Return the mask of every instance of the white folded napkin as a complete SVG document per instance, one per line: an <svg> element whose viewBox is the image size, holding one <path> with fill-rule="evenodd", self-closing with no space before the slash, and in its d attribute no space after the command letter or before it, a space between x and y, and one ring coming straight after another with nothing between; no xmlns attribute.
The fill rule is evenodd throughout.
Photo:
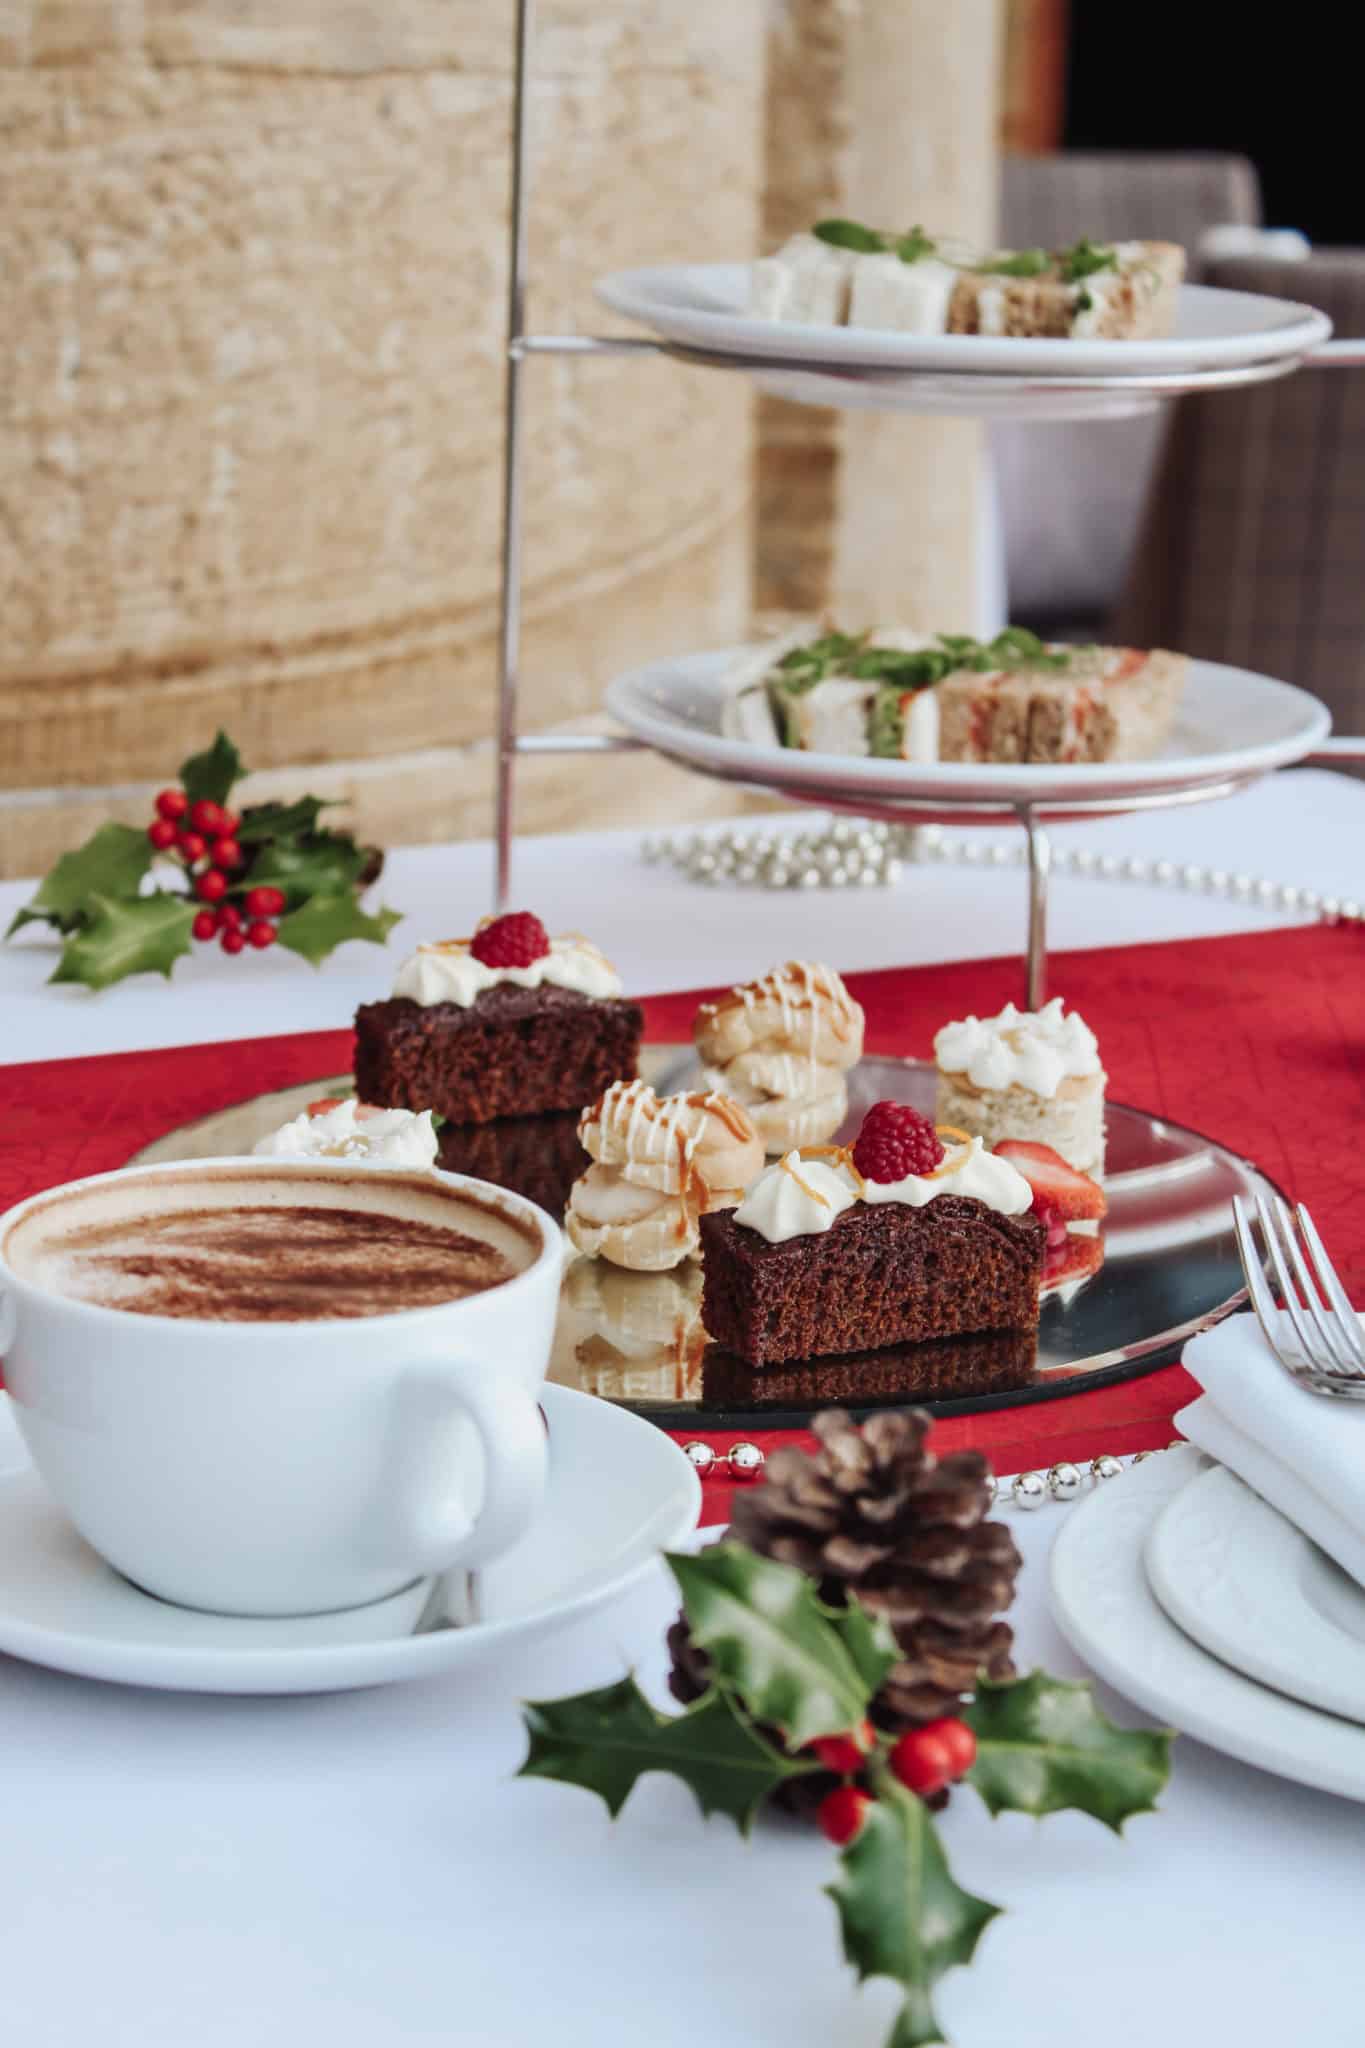
<svg viewBox="0 0 1365 2048"><path fill-rule="evenodd" d="M1296 1385L1271 1352L1253 1314L1231 1317L1193 1340L1184 1353L1184 1365L1204 1389L1204 1396L1174 1418L1186 1437L1233 1472L1327 1552L1359 1583L1365 1587L1365 1404L1321 1398Z"/></svg>

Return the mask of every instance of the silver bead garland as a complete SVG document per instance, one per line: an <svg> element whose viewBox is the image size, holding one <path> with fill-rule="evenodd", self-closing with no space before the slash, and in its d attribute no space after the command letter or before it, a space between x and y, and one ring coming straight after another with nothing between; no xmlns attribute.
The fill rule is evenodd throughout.
<svg viewBox="0 0 1365 2048"><path fill-rule="evenodd" d="M1096 1487L1120 1475L1125 1468L1123 1461L1110 1454L1100 1454L1090 1461L1084 1470L1068 1460L1059 1461L1046 1471L1039 1469L1022 1471L1007 1482L987 1475L996 1507L1011 1505L1025 1511L1032 1511L1044 1505L1049 1499L1063 1503L1072 1502L1080 1496L1088 1479ZM1128 1462L1133 1466L1161 1453L1147 1449L1133 1454ZM1174 1439L1165 1449L1185 1448L1183 1439Z"/></svg>
<svg viewBox="0 0 1365 2048"><path fill-rule="evenodd" d="M710 887L729 884L770 889L803 889L889 886L899 879L905 862L1007 868L1025 864L1025 840L988 842L932 826L897 826L879 822L839 819L825 827L806 832L776 834L760 829L654 835L642 840L641 857L649 863L673 865L689 879ZM1340 899L1298 886L1193 863L1109 854L1052 841L1052 871L1107 881L1125 881L1254 904L1263 909L1308 912L1327 923L1365 923L1365 910L1355 899Z"/></svg>

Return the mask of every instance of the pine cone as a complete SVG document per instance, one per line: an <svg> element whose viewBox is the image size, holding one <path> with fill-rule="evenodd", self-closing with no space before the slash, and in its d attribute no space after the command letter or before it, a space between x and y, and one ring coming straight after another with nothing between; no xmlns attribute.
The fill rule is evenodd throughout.
<svg viewBox="0 0 1365 2048"><path fill-rule="evenodd" d="M1021 1559L1006 1526L987 1519L991 1501L984 1457L972 1451L937 1459L923 1448L930 1418L921 1410L880 1412L859 1429L844 1411L828 1410L811 1424L823 1448L812 1456L791 1448L771 1455L763 1484L735 1498L729 1534L762 1554L797 1566L818 1581L822 1597L833 1606L853 1595L888 1620L902 1653L872 1705L872 1719L889 1734L956 1712L982 1672L996 1682L1013 1676L1012 1631L1000 1616L1011 1602ZM673 1694L685 1704L700 1696L708 1680L708 1659L693 1645L682 1617L669 1632Z"/></svg>

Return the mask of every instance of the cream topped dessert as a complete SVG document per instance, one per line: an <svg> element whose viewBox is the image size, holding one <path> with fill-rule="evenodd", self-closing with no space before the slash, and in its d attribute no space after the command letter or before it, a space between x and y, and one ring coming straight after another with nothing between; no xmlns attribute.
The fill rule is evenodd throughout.
<svg viewBox="0 0 1365 2048"><path fill-rule="evenodd" d="M847 1115L846 1072L856 1064L863 1050L864 1014L836 972L821 963L790 961L765 976L732 988L728 995L700 1006L694 1024L694 1040L710 1081L745 1107L769 1154L827 1140Z"/></svg>
<svg viewBox="0 0 1365 2048"><path fill-rule="evenodd" d="M794 1149L766 1168L734 1211L701 1216L704 1273L703 1320L712 1338L754 1367L989 1330L1029 1329L1037 1325L1046 1235L1028 1178L963 1130L936 1126L910 1105L883 1100L868 1111L853 1146Z"/></svg>
<svg viewBox="0 0 1365 2048"><path fill-rule="evenodd" d="M1009 1003L995 1016L982 1019L972 1015L941 1028L933 1047L938 1075L937 1115L983 1137L992 1146L1007 1138L1042 1142L1084 1174L1103 1169L1105 1076L1094 1034L1076 1012L1065 1013L1062 998L1055 998L1037 1012L1022 1012Z"/></svg>
<svg viewBox="0 0 1365 2048"><path fill-rule="evenodd" d="M548 950L525 965L501 963L480 958L474 950L478 933L471 939L460 938L424 944L400 966L393 988L394 997L405 997L425 1007L448 1002L469 1008L485 990L503 984L529 989L547 985L565 988L593 998L618 997L622 991L621 979L607 957L590 941L577 932L548 939Z"/></svg>
<svg viewBox="0 0 1365 2048"><path fill-rule="evenodd" d="M909 1172L886 1181L867 1178L858 1171L851 1152L840 1149L832 1159L792 1151L766 1168L735 1211L735 1222L776 1243L829 1230L844 1211L859 1202L871 1204L894 1202L918 1209L946 1195L970 1196L1001 1215L1018 1216L1033 1207L1033 1192L1027 1180L1009 1161L986 1151L980 1138L967 1138L946 1152L941 1164L924 1173Z"/></svg>
<svg viewBox="0 0 1365 2048"><path fill-rule="evenodd" d="M366 1166L431 1168L437 1156L438 1141L431 1112L383 1108L360 1103L354 1098L322 1098L257 1142L253 1149L255 1155L293 1159L343 1159Z"/></svg>
<svg viewBox="0 0 1365 2048"><path fill-rule="evenodd" d="M613 1084L580 1118L578 1138L594 1162L572 1188L565 1226L570 1239L579 1251L637 1271L665 1271L679 1264L698 1249L698 1216L716 1208L734 1205L763 1166L763 1145L740 1104L715 1090L661 1097L643 1081Z"/></svg>

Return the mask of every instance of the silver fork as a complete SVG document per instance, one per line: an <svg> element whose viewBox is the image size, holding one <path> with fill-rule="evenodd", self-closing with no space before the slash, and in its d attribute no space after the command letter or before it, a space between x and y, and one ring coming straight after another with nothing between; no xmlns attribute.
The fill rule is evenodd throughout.
<svg viewBox="0 0 1365 2048"><path fill-rule="evenodd" d="M1277 1307L1255 1239L1246 1203L1240 1195L1233 1198L1234 1227L1251 1302L1271 1350L1296 1382L1309 1391L1331 1397L1365 1400L1365 1336L1307 1210L1299 1204L1293 1214L1281 1197L1257 1194L1256 1203L1260 1229L1283 1301L1283 1312ZM1296 1341L1290 1343L1285 1317Z"/></svg>

